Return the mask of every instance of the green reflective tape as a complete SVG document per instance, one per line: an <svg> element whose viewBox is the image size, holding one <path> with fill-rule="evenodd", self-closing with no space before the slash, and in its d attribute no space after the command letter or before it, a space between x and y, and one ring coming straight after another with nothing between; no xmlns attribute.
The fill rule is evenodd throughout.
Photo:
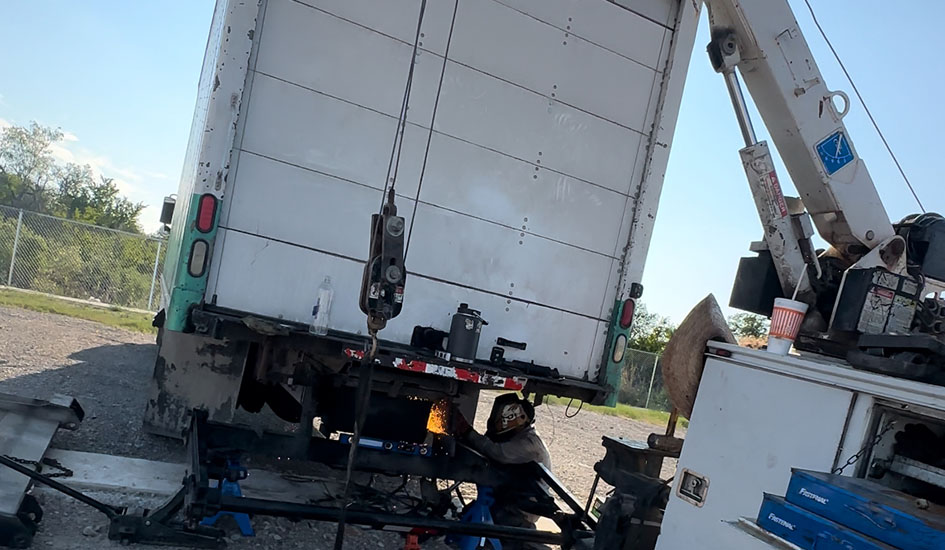
<svg viewBox="0 0 945 550"><path fill-rule="evenodd" d="M186 220L179 242L168 251L174 250L177 254L170 299L166 311L165 330L184 331L188 324L189 312L193 306L202 302L206 292L209 269L209 264L200 277L194 277L190 274L189 267L190 254L195 240L202 239L209 243L206 261L208 265L211 259L221 205L218 198L212 229L204 234L196 229L196 222L201 194L192 194Z"/></svg>
<svg viewBox="0 0 945 550"><path fill-rule="evenodd" d="M620 362L614 362L614 345L621 334L625 336L625 346L629 344L630 328L624 329L619 324L626 301L617 299L614 304L604 355L602 362L605 366L598 380L609 388L610 392L606 400L603 404L610 407L616 406L624 369L627 363L629 354L623 353Z"/></svg>

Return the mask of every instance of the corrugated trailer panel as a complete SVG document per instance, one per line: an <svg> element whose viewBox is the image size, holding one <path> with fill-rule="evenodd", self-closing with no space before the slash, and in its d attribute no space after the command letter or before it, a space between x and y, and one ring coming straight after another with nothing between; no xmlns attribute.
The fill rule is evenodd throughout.
<svg viewBox="0 0 945 550"><path fill-rule="evenodd" d="M363 263L339 256L318 253L292 245L239 232L226 231L227 253L222 256L221 271L238 270L242 277L221 277L217 292L227 297L227 307L290 320L306 320L311 306L295 297L312 295L322 281L313 277L298 277L297 272L314 271L331 276L336 295L332 308L333 325L340 330L363 334L365 326L357 301ZM502 335L511 340L533 342L555 342L554 346L528 346L528 356L539 363L550 364L561 355L572 359L572 375L581 377L588 368L594 369L599 353L593 353L596 333L606 329L606 323L592 319L520 301L507 300L502 297L416 276L410 280L412 295L411 308L405 308L400 316L390 323L382 336L393 340L408 339L413 326L418 324L447 326L458 302L468 300L481 308L484 318L503 327ZM272 282L247 291L246 279ZM480 354L488 352L487 342L480 342Z"/></svg>
<svg viewBox="0 0 945 550"><path fill-rule="evenodd" d="M593 1L585 3L591 8L577 16L582 25L572 25L573 20L560 27L498 2L461 2L457 18L462 24L456 27L451 44L450 58L460 63L596 116L642 133L643 125L665 29L630 12L607 2ZM624 55L595 43L597 36L608 36L610 42L621 42L618 37L634 37L635 44L623 42ZM541 15L554 10L553 2L541 9L535 2L511 2L510 4L526 4L526 8L538 8ZM612 21L605 27L600 24L599 9L605 9ZM572 26L583 27L593 33L580 36ZM619 29L618 34L608 35L609 29Z"/></svg>
<svg viewBox="0 0 945 550"><path fill-rule="evenodd" d="M542 236L553 241L564 242L606 256L612 256L618 242L618 227L627 197L615 191L551 170L536 170L537 166L442 134L434 134L424 180L422 200L427 203L458 211L514 229L524 225L528 233Z"/></svg>
<svg viewBox="0 0 945 550"><path fill-rule="evenodd" d="M510 351L509 358L532 360L558 368L567 376L596 380L626 245L643 176L675 23L676 1L645 0L627 9L607 1L476 0L428 2L397 183L399 211L408 219L407 289L403 313L389 325L381 337L406 342L415 324L448 328L450 315L461 300L480 310L489 322L478 353L486 357L497 336L528 342L527 352ZM369 0L267 0L249 73L234 156L235 177L228 183L207 294L218 306L305 322L322 276L331 274L337 297L331 323L340 330L363 331L364 317L355 304L367 250L369 214L379 207L416 27L419 0L392 0L380 4Z"/></svg>

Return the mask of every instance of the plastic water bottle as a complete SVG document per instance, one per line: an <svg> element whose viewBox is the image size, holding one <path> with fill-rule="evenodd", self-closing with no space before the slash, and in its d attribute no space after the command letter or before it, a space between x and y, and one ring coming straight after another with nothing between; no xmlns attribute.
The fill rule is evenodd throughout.
<svg viewBox="0 0 945 550"><path fill-rule="evenodd" d="M328 331L333 294L330 277L326 276L323 282L319 287L317 292L316 301L312 311L312 321L310 327L310 333L317 335L326 335Z"/></svg>

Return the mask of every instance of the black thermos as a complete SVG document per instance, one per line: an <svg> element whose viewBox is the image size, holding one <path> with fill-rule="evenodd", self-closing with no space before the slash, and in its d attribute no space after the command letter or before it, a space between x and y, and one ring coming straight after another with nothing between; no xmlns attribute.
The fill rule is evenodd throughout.
<svg viewBox="0 0 945 550"><path fill-rule="evenodd" d="M482 327L488 323L482 319L480 311L470 309L467 303L461 303L457 311L452 317L447 347L447 351L450 353L452 361L471 363L475 360Z"/></svg>

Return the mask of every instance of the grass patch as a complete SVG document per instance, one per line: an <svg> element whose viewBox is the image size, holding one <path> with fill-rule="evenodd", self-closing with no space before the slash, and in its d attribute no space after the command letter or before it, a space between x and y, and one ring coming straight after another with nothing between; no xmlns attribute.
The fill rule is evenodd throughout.
<svg viewBox="0 0 945 550"><path fill-rule="evenodd" d="M46 313L52 313L97 322L114 327L144 333L156 333L157 329L151 326L152 318L150 314L129 311L118 308L106 306L100 307L70 301L42 294L8 289L0 289L0 306L16 307L29 310Z"/></svg>
<svg viewBox="0 0 945 550"><path fill-rule="evenodd" d="M584 404L582 410L595 412L601 414L626 418L648 423L656 426L665 427L668 422L669 417L669 413L661 411L651 410L627 405L619 402L614 408ZM571 399L567 398L548 396L545 399L545 404L560 405L566 406ZM679 418L679 427L688 428L689 422L683 418ZM578 408L578 402L572 405L572 412Z"/></svg>

